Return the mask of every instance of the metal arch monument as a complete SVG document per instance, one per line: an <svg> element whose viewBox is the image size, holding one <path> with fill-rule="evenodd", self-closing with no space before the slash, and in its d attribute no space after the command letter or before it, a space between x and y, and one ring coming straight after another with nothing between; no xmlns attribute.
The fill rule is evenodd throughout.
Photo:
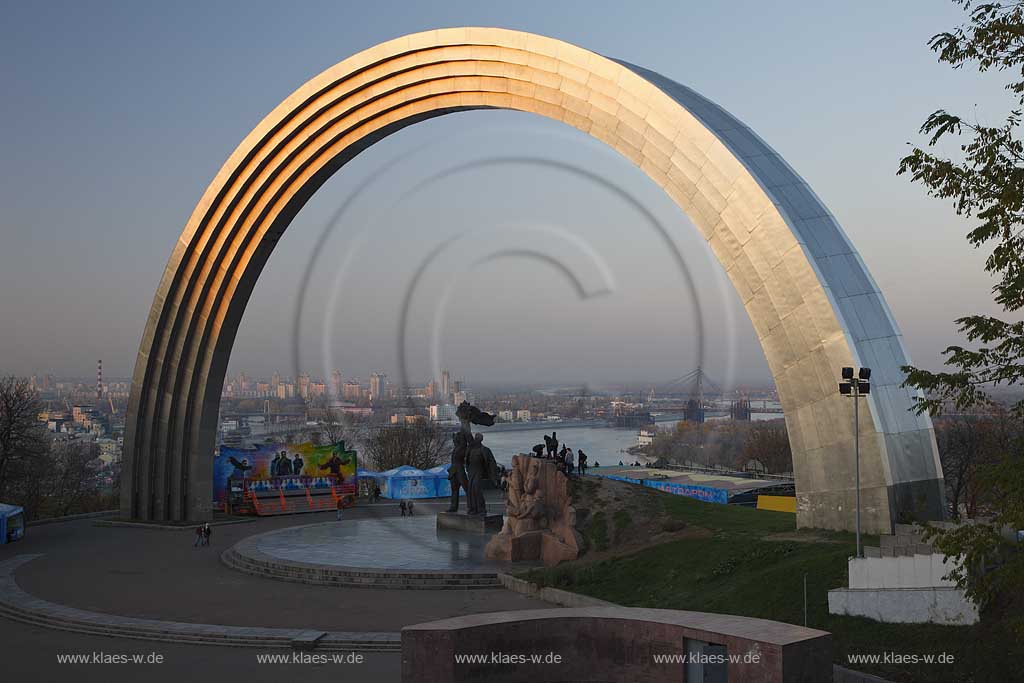
<svg viewBox="0 0 1024 683"><path fill-rule="evenodd" d="M495 28L454 28L423 32L388 41L346 59L307 82L275 108L236 148L208 187L177 242L156 292L134 370L124 446L121 515L140 520L199 520L209 518L220 391L239 322L253 288L278 239L307 200L335 172L364 149L406 126L448 113L477 109L512 109L560 120L601 140L635 163L681 207L708 241L736 289L752 321L777 386L793 451L799 526L851 529L854 523L853 408L836 390L841 366L869 366L873 371L869 409L860 413L863 525L866 532L888 532L895 520L941 518L943 507L942 476L930 419L912 414L912 393L900 386L907 357L898 328L876 284L839 225L803 180L747 126L701 95L656 73L548 37Z"/></svg>

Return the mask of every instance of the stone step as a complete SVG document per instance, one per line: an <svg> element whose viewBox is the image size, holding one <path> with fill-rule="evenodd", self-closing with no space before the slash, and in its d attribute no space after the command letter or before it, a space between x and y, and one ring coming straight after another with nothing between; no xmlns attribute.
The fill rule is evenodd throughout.
<svg viewBox="0 0 1024 683"><path fill-rule="evenodd" d="M863 546L863 552L865 557L892 557L936 554L937 552L932 546L924 544L913 545L897 546L893 545L887 546Z"/></svg>
<svg viewBox="0 0 1024 683"><path fill-rule="evenodd" d="M119 626L112 623L104 623L57 617L15 608L8 604L0 604L0 616L19 622L57 630L106 636L168 642L245 647L269 647L290 648L294 647L294 638L285 635L277 636L237 635L237 627L224 627L224 632L211 631L208 625L195 624L196 632L184 631L180 629L185 624L176 623L177 628L164 629L139 626ZM328 633L317 641L317 650L400 651L400 641L397 637L393 639L367 640L347 638L342 635Z"/></svg>
<svg viewBox="0 0 1024 683"><path fill-rule="evenodd" d="M230 549L222 554L224 564L243 573L268 578L306 584L365 588L439 590L458 590L496 588L501 587L497 574L463 573L413 573L339 569L287 566L254 560Z"/></svg>
<svg viewBox="0 0 1024 683"><path fill-rule="evenodd" d="M497 573L479 572L417 572L363 569L338 567L302 566L294 566L265 561L241 554L233 549L228 549L222 557L227 562L278 571L299 571L304 573L337 574L343 574L349 576L373 578L392 578L396 577L414 579L473 579L497 577Z"/></svg>
<svg viewBox="0 0 1024 683"><path fill-rule="evenodd" d="M251 565L244 562L232 562L231 567L249 573L286 577L308 579L315 581L336 583L340 581L353 584L424 585L490 585L498 583L497 576L453 577L413 577L380 575L376 576L354 575L343 572L334 573L272 568Z"/></svg>
<svg viewBox="0 0 1024 683"><path fill-rule="evenodd" d="M894 535L879 535L880 547L884 548L889 547L902 547L924 545L930 545L924 538L923 534L907 534L902 533Z"/></svg>

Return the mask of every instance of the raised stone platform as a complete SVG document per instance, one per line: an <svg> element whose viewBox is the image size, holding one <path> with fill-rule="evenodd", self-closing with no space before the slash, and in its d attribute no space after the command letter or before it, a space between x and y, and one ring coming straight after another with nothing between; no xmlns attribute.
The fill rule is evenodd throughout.
<svg viewBox="0 0 1024 683"><path fill-rule="evenodd" d="M248 537L223 553L222 560L229 567L254 575L307 584L370 588L409 589L479 589L501 587L497 574L528 566L484 559L484 548L490 536L480 533L436 528L434 516L423 516L377 519L354 519L293 527Z"/></svg>
<svg viewBox="0 0 1024 683"><path fill-rule="evenodd" d="M449 530L469 532L484 534L496 533L500 531L503 525L503 518L502 514L471 515L459 512L439 512L437 516L436 526L437 530Z"/></svg>

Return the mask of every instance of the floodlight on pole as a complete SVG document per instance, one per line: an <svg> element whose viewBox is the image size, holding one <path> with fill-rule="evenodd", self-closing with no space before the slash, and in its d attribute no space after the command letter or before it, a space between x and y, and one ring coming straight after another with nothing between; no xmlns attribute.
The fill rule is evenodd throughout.
<svg viewBox="0 0 1024 683"><path fill-rule="evenodd" d="M855 465L856 511L856 557L862 557L861 534L861 507L860 484L859 448L859 404L858 399L870 393L870 383L871 369L864 367L860 368L855 375L854 368L850 367L843 367L841 371L842 380L839 384L840 394L854 399Z"/></svg>

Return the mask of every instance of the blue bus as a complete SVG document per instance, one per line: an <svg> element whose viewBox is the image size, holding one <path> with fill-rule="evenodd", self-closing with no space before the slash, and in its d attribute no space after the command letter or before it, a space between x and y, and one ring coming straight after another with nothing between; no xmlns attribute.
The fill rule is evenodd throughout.
<svg viewBox="0 0 1024 683"><path fill-rule="evenodd" d="M0 544L5 544L23 538L25 529L24 514L23 508L19 506L0 503Z"/></svg>

